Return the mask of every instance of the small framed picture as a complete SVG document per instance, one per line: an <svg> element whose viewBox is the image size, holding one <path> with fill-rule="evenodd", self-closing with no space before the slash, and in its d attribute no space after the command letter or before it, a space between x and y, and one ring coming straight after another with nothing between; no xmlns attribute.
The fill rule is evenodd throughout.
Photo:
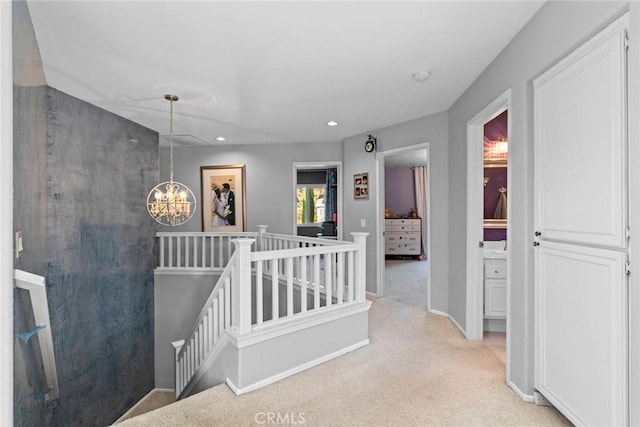
<svg viewBox="0 0 640 427"><path fill-rule="evenodd" d="M203 209L202 222L202 230L206 232L213 231L227 232L246 231L246 212L245 165L228 165L224 166L201 166L201 197Z"/></svg>
<svg viewBox="0 0 640 427"><path fill-rule="evenodd" d="M368 173L354 174L354 199L369 199L368 182Z"/></svg>

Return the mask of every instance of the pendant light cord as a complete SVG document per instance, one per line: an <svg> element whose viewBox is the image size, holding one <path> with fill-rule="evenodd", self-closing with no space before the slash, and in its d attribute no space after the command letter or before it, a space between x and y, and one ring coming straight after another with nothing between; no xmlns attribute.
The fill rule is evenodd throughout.
<svg viewBox="0 0 640 427"><path fill-rule="evenodd" d="M173 184L173 106L174 100L172 99L174 98L170 99L170 134L169 138L170 142L170 183Z"/></svg>

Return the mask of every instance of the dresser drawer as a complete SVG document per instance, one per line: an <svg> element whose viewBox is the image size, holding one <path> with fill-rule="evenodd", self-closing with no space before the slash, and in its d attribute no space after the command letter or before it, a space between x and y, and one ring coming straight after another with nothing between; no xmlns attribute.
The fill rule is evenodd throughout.
<svg viewBox="0 0 640 427"><path fill-rule="evenodd" d="M392 255L420 255L420 244L407 244L401 243L403 244L385 244L385 254Z"/></svg>
<svg viewBox="0 0 640 427"><path fill-rule="evenodd" d="M484 262L484 277L494 279L501 279L506 278L506 260L496 259L486 259Z"/></svg>
<svg viewBox="0 0 640 427"><path fill-rule="evenodd" d="M419 243L421 238L420 233L410 232L385 232L385 241L388 243Z"/></svg>
<svg viewBox="0 0 640 427"><path fill-rule="evenodd" d="M418 225L408 224L403 224L393 225L387 224L385 227L385 231L388 232L403 232L407 231L414 232L420 232L421 228L419 224Z"/></svg>

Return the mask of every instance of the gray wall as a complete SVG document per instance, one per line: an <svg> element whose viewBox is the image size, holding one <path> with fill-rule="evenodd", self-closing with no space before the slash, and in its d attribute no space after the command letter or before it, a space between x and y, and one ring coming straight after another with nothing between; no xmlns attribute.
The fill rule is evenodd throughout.
<svg viewBox="0 0 640 427"><path fill-rule="evenodd" d="M448 144L448 117L446 111L371 132L377 139L377 151L382 152L426 142L430 142L431 170L431 238L432 250L430 264L432 270L431 297L431 305L433 309L448 312L448 273L449 255L448 250L449 206L448 181L449 177ZM369 200L354 199L348 185L345 188L344 210L347 214L343 223L345 233L364 231L371 233L367 239L367 291L376 292L377 270L376 272L377 259L375 243L379 236L376 229L376 203L379 191L377 187L378 179L376 172L376 156L372 153L365 153L363 146L368 134L362 134L346 139L344 145L344 166L345 182L349 183L355 173L369 172ZM366 221L366 229L360 229L360 221L363 217ZM380 215L384 214L384 201L382 201Z"/></svg>
<svg viewBox="0 0 640 427"><path fill-rule="evenodd" d="M268 232L292 234L294 229L294 216L293 193L295 184L293 162L327 162L342 161L341 143L318 143L316 144L274 144L240 145L208 147L174 147L174 179L190 187L198 200L198 209L192 219L182 226L175 227L170 231L202 231L202 222L200 172L200 166L246 164L247 231L257 231L256 225L263 224L268 225ZM163 146L160 150L160 172L161 180L169 180L169 149ZM158 231L169 231L168 227L159 226Z"/></svg>
<svg viewBox="0 0 640 427"><path fill-rule="evenodd" d="M511 124L509 150L512 173L512 181L509 187L512 233L509 237L512 263L510 335L511 339L510 368L511 381L526 394L533 394L533 248L531 244L533 236L533 112L532 80L623 13L629 7L626 2L554 2L546 3L534 17L455 103L449 111L450 165L449 175L451 196L449 210L451 217L449 256L456 261L450 264L449 312L461 325L465 325L466 293L465 263L466 243L466 123L506 90L512 88ZM632 26L640 23L632 20Z"/></svg>
<svg viewBox="0 0 640 427"><path fill-rule="evenodd" d="M44 85L42 69L26 4L18 1L14 5L14 68L14 228L24 232L24 255L14 263L16 268L44 276L46 281L54 349L60 390L59 399L48 405L42 404L42 394L47 390L41 376L36 338L25 344L15 339L14 390L14 425L90 425L111 423L153 388L153 270L156 260L154 226L145 209L146 194L158 179L157 133ZM16 292L13 327L21 333L32 324L28 298Z"/></svg>

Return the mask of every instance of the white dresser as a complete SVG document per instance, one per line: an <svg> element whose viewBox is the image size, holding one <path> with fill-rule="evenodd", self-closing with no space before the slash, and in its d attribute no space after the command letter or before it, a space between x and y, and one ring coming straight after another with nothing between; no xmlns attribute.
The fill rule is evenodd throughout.
<svg viewBox="0 0 640 427"><path fill-rule="evenodd" d="M402 255L419 256L421 253L421 218L407 218L403 219L385 219L385 255Z"/></svg>
<svg viewBox="0 0 640 427"><path fill-rule="evenodd" d="M485 255L484 262L484 317L488 319L506 319L507 300L506 295L506 256L490 256Z"/></svg>

